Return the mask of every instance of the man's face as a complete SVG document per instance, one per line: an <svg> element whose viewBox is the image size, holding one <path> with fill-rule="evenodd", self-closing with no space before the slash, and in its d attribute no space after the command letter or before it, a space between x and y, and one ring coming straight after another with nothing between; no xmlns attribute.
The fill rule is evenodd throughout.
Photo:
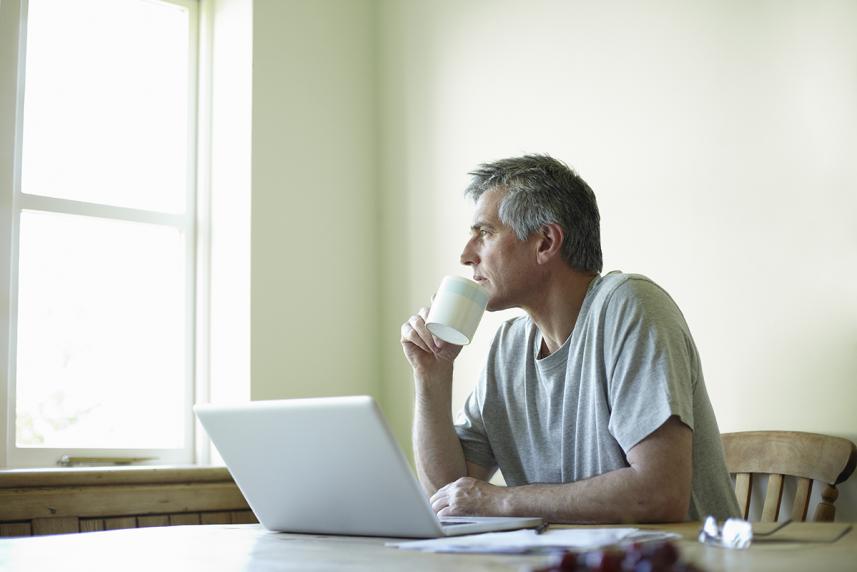
<svg viewBox="0 0 857 572"><path fill-rule="evenodd" d="M461 255L461 263L472 268L474 279L488 290L489 296L487 310L493 311L522 306L533 289L531 280L539 269L535 259L536 247L532 236L524 241L519 241L513 230L500 221L498 211L500 203L505 194L504 190L493 189L482 194L476 204L471 235Z"/></svg>

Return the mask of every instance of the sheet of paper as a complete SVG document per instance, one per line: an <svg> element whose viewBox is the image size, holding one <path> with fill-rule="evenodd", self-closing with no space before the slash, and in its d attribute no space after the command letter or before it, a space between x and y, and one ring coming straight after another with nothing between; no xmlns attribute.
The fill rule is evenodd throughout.
<svg viewBox="0 0 857 572"><path fill-rule="evenodd" d="M455 537L448 537L426 540L387 543L387 545L401 549L434 552L520 553L537 552L556 550L589 550L632 541L637 537L641 540L646 541L676 538L674 534L647 530L643 531L633 528L589 528L585 529L550 529L538 535L534 530L521 530L509 532L488 533Z"/></svg>

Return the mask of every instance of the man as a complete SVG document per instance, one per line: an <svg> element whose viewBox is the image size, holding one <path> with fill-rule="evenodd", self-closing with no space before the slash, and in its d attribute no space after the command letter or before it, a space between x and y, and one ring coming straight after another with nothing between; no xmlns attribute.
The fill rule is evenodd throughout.
<svg viewBox="0 0 857 572"><path fill-rule="evenodd" d="M527 314L504 323L497 332L482 376L454 424L451 413L452 366L461 348L435 339L425 327L425 307L401 327L401 343L415 375L414 445L418 475L438 515L534 515L555 522L665 522L738 515L738 506L725 465L716 421L704 384L699 357L682 314L667 293L645 277L614 272L601 277L600 218L593 190L566 165L548 156L532 155L485 164L475 171L466 194L475 200L474 224L460 260L489 292L488 311L519 307ZM499 467L508 487L494 486L487 481Z"/></svg>

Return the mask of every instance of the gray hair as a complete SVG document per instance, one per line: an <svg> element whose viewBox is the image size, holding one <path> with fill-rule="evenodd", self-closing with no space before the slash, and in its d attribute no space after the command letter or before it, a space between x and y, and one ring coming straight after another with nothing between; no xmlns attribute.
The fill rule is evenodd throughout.
<svg viewBox="0 0 857 572"><path fill-rule="evenodd" d="M477 201L482 194L493 189L505 190L506 194L501 200L498 213L501 222L512 228L519 240L525 240L545 225L555 223L563 229L565 235L561 250L563 259L575 270L589 272L600 272L603 266L600 239L600 217L595 196L589 185L564 163L547 155L526 155L483 164L469 173L473 178L464 195Z"/></svg>

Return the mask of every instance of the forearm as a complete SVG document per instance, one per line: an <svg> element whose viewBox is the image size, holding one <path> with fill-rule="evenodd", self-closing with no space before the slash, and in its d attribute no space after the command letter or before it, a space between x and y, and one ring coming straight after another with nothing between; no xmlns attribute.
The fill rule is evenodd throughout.
<svg viewBox="0 0 857 572"><path fill-rule="evenodd" d="M453 426L451 404L452 368L430 379L415 373L415 407L413 427L413 444L418 477L424 489L431 495L439 488L467 474L467 469L461 445Z"/></svg>
<svg viewBox="0 0 857 572"><path fill-rule="evenodd" d="M692 486L692 431L676 416L672 416L655 431L629 450L627 454L628 466L588 479L566 484L548 485L529 485L509 489L501 494L503 505L502 511L508 514L532 514L556 522L602 522L606 523L667 522L685 521L688 516Z"/></svg>
<svg viewBox="0 0 857 572"><path fill-rule="evenodd" d="M675 522L687 520L689 496L682 491L682 487L673 487L641 474L634 468L629 467L609 472L593 478L567 484L535 484L509 488L503 493L502 512L511 515L531 515L540 516L551 522L584 523L620 523Z"/></svg>

